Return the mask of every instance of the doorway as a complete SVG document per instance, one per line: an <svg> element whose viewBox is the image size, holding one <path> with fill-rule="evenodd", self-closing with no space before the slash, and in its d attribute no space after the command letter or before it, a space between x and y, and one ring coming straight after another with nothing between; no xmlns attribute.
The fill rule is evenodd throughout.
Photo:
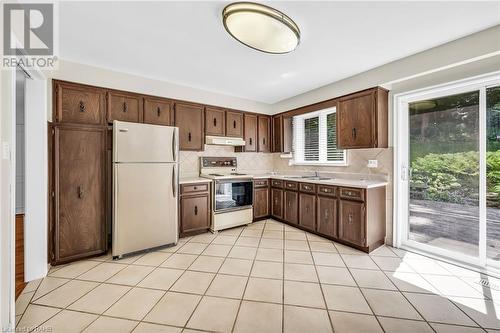
<svg viewBox="0 0 500 333"><path fill-rule="evenodd" d="M396 222L396 246L421 251L435 256L482 269L500 269L500 76L497 74L434 87L395 96L397 145L396 154Z"/></svg>

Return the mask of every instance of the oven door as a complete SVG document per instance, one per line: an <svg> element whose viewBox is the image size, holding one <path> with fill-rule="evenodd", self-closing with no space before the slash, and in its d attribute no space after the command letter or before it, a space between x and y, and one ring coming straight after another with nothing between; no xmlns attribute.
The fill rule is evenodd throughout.
<svg viewBox="0 0 500 333"><path fill-rule="evenodd" d="M251 207L253 204L253 183L251 179L235 179L231 180L227 179L228 180L215 180L214 185L214 212L217 213Z"/></svg>

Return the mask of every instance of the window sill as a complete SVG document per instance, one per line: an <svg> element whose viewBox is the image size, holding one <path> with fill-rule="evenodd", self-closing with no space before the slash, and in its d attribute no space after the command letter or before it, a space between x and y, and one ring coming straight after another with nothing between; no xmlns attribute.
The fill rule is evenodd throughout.
<svg viewBox="0 0 500 333"><path fill-rule="evenodd" d="M346 162L339 162L331 163L317 162L319 163L311 162L300 162L290 161L290 165L307 166L319 166L338 167L344 167L348 166L348 163Z"/></svg>

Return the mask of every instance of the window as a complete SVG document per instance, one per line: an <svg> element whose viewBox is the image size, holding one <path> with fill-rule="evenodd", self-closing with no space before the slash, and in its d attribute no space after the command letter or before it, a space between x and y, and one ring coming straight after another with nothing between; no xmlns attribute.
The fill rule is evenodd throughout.
<svg viewBox="0 0 500 333"><path fill-rule="evenodd" d="M337 149L336 134L336 107L293 117L293 140L294 164L309 164L346 165L345 150L341 150Z"/></svg>

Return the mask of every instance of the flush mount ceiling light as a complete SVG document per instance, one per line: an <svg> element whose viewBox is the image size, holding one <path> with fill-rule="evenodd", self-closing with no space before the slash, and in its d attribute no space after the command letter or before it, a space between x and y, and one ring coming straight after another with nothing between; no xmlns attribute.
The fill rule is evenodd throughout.
<svg viewBox="0 0 500 333"><path fill-rule="evenodd" d="M260 4L249 2L236 2L225 7L222 13L224 26L228 33L237 40L247 46L266 53L281 54L293 51L298 45L300 41L300 30L294 21L286 15L276 9Z"/></svg>

